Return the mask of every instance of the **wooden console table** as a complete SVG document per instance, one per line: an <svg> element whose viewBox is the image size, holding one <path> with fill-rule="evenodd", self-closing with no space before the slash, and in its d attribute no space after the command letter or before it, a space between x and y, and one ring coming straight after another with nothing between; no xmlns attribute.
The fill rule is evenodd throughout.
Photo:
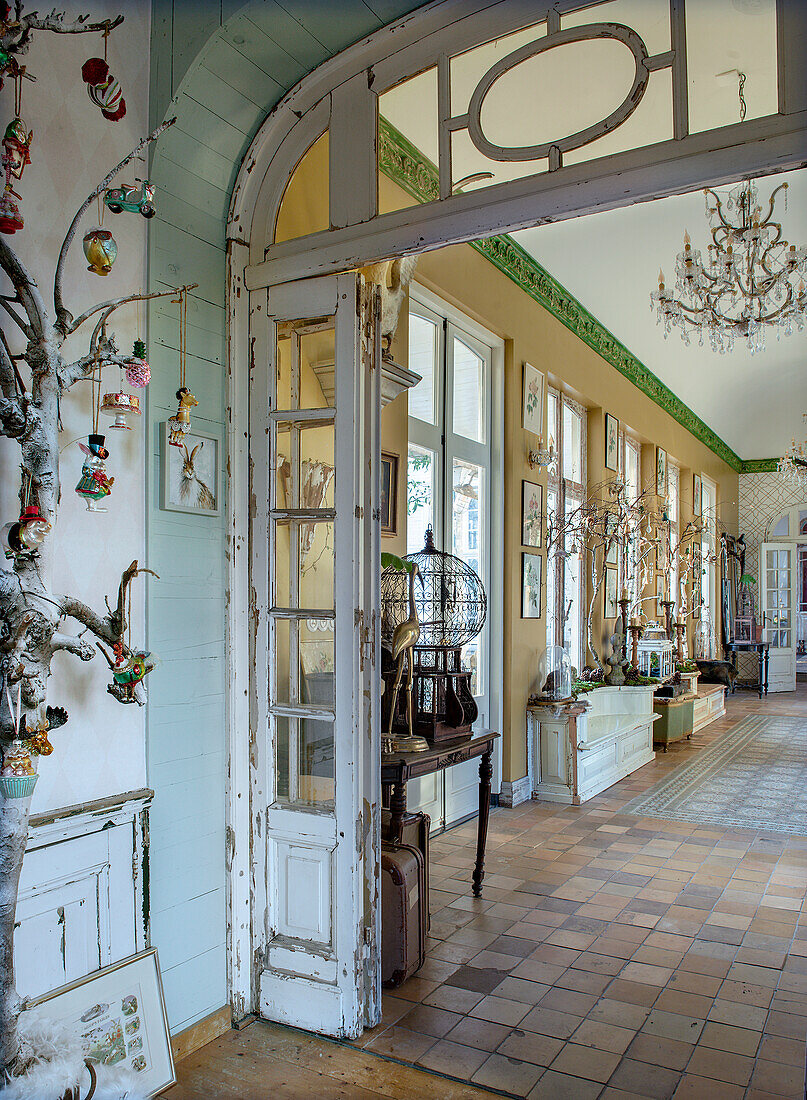
<svg viewBox="0 0 807 1100"><path fill-rule="evenodd" d="M407 782L461 763L479 757L479 810L476 861L472 879L474 897L480 897L484 871L484 862L491 796L492 756L495 741L499 735L491 731L482 731L466 742L447 742L433 746L425 752L382 754L381 775L383 806L391 811L390 828L392 841L400 841L400 831L407 815L406 788Z"/></svg>
<svg viewBox="0 0 807 1100"><path fill-rule="evenodd" d="M758 681L749 683L741 684L739 686L757 690L760 699L768 694L769 643L760 641L733 641L724 645L725 652L730 655L731 664L735 674L735 678L732 683L731 691L733 695L738 685L736 677L737 669L737 652L756 652L758 656Z"/></svg>

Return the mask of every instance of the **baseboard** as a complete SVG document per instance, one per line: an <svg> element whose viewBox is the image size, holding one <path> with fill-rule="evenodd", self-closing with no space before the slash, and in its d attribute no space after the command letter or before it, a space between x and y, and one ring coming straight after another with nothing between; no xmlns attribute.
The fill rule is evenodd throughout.
<svg viewBox="0 0 807 1100"><path fill-rule="evenodd" d="M525 776L514 781L502 781L499 799L499 805L512 808L531 799L531 786L529 776Z"/></svg>
<svg viewBox="0 0 807 1100"><path fill-rule="evenodd" d="M232 1028L232 1012L229 1005L225 1005L196 1023L184 1029L171 1037L171 1044L174 1061L179 1061L193 1053L225 1032Z"/></svg>

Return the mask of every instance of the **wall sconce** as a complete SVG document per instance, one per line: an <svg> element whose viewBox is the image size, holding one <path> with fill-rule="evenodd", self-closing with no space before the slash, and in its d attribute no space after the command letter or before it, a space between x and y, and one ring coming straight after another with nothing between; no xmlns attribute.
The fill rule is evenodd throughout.
<svg viewBox="0 0 807 1100"><path fill-rule="evenodd" d="M550 437L548 449L543 449L542 444L542 437L538 436L539 449L535 450L529 450L527 456L529 464L531 468L542 467L548 467L554 462L556 457L553 438Z"/></svg>

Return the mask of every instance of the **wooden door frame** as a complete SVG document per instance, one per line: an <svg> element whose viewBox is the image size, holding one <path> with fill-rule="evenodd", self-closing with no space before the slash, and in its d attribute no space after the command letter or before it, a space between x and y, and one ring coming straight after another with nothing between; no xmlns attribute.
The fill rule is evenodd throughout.
<svg viewBox="0 0 807 1100"><path fill-rule="evenodd" d="M256 882L251 855L253 837L261 836L262 784L255 705L250 699L251 622L254 611L249 585L251 503L248 405L250 382L262 354L250 330L250 310L261 312L260 291L282 282L350 269L376 259L464 242L495 232L508 231L735 180L803 166L807 161L807 95L799 67L807 38L807 10L796 0L777 0L779 67L779 113L692 136L685 131L686 96L674 97L675 139L654 146L470 192L447 195L443 171L440 200L384 215L377 214L377 96L385 89L433 64L445 75L447 56L546 18L551 32L564 12L596 6L596 0L558 0L537 5L517 0L436 0L339 53L307 75L269 114L244 158L233 191L227 226L227 521L228 581L226 620L228 675L227 715L229 764L227 785L228 979L235 1018L255 1008L262 944L257 931L266 902L265 883ZM325 131L330 130L330 230L266 248L282 196L300 158ZM672 24L681 44L684 0L671 0ZM666 60L676 73L680 91L686 52L679 48L678 59Z"/></svg>

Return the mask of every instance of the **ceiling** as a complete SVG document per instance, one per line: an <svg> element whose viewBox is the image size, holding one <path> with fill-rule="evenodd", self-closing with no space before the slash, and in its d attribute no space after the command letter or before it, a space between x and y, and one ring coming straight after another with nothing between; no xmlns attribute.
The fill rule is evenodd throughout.
<svg viewBox="0 0 807 1100"><path fill-rule="evenodd" d="M684 230L688 228L694 247L707 247L707 228L702 191L526 230L512 235L642 362L723 439L743 459L780 456L791 437L805 438L801 414L807 410L807 330L778 340L770 333L765 351L752 356L739 341L733 352L722 355L692 341L687 348L676 330L666 339L650 308L650 292L656 289L659 268L664 268L668 287L672 286L675 257L682 248ZM785 238L798 246L807 246L807 169L760 180L761 197L783 180L788 180L788 212L781 214Z"/></svg>
<svg viewBox="0 0 807 1100"><path fill-rule="evenodd" d="M649 297L662 267L671 287L675 260L687 228L696 247L707 247L703 194L682 195L514 233L517 241L743 459L779 456L793 434L805 438L800 414L807 409L807 332L768 341L767 349L753 358L738 344L732 354L713 354L708 347L684 346L676 330L666 341L650 309ZM585 128L618 106L632 77L633 61L623 46L601 39L561 46L511 68L493 84L482 106L481 122L487 138L504 146L536 144ZM746 74L745 92L749 120L776 111L775 0L703 0L687 7L687 56L691 131L737 121L739 70ZM671 86L668 68L652 72L647 92L627 122L587 146L564 156L565 165L671 138ZM438 158L436 70L427 70L380 96L379 111L434 163ZM652 54L670 49L669 0L611 0L562 18L562 27L603 20L625 23L639 31ZM456 116L467 110L472 91L487 70L518 47L547 33L543 23L450 59L451 112ZM546 162L491 161L482 156L461 127L452 134L452 180L461 181L473 173L488 172L493 183L547 169ZM789 180L788 211L782 216L784 237L798 246L807 246L807 170L769 179L760 188L762 197L782 179ZM491 179L467 182L462 189L490 187Z"/></svg>

